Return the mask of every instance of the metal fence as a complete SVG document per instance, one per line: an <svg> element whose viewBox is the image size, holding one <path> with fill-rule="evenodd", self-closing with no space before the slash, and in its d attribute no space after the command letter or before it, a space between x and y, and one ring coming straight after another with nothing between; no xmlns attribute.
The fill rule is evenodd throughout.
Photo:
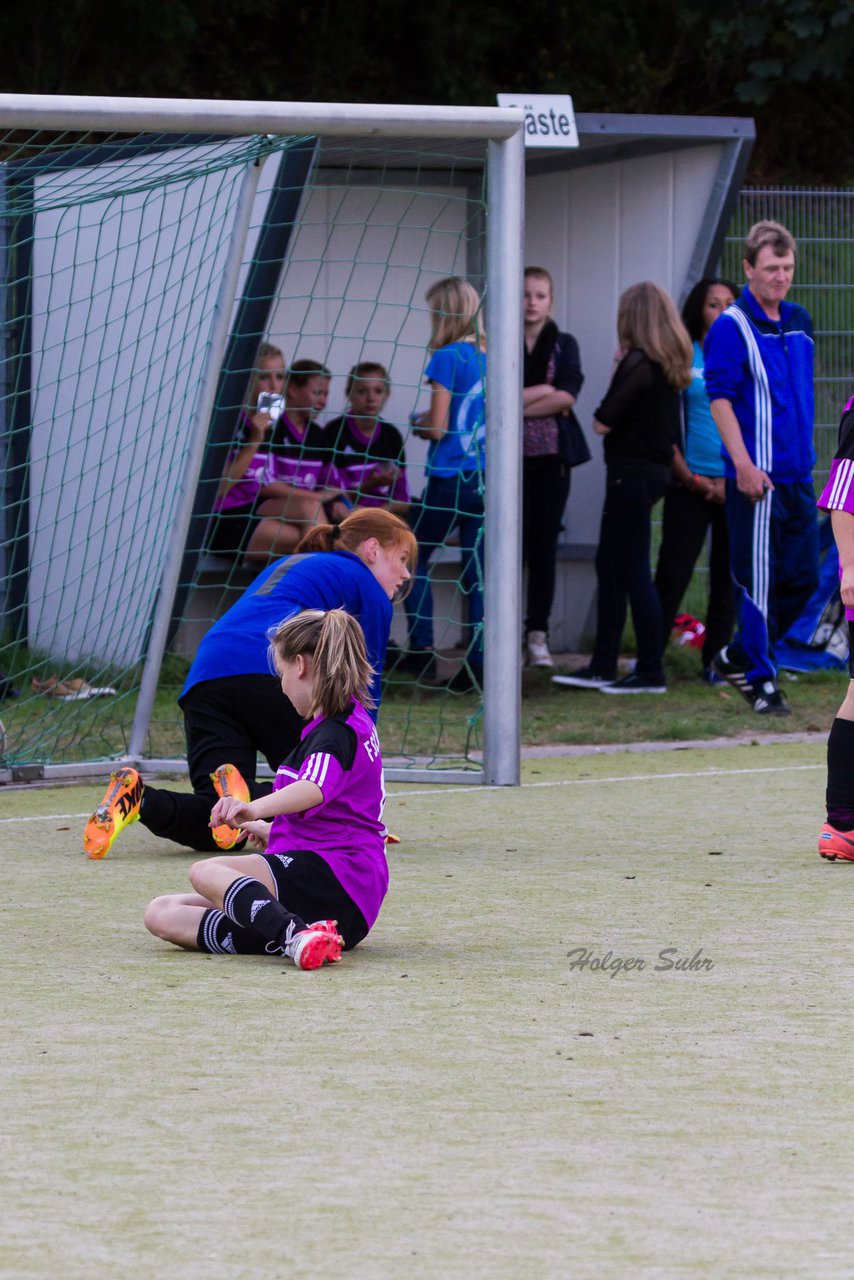
<svg viewBox="0 0 854 1280"><path fill-rule="evenodd" d="M836 445L836 434L842 407L854 391L854 189L793 187L756 188L742 190L729 230L722 259L722 274L739 282L742 278L743 239L750 226L761 219L772 219L785 225L795 237L798 245L795 279L788 298L805 306L813 318L815 343L815 441L817 456L815 476L817 490L824 484Z"/></svg>

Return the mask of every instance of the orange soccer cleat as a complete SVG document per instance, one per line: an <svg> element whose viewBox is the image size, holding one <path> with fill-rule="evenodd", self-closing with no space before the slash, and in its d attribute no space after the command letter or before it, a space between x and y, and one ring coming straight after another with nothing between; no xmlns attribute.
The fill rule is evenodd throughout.
<svg viewBox="0 0 854 1280"><path fill-rule="evenodd" d="M248 786L238 769L231 764L227 763L220 766L210 775L217 795L221 798L229 796L247 803L251 800ZM218 847L226 851L231 849L246 835L238 828L234 828L226 824L220 824L212 830L213 838Z"/></svg>
<svg viewBox="0 0 854 1280"><path fill-rule="evenodd" d="M90 859L103 859L122 830L138 820L144 788L143 783L136 769L128 767L113 772L104 799L91 816L85 830L83 840L84 849Z"/></svg>

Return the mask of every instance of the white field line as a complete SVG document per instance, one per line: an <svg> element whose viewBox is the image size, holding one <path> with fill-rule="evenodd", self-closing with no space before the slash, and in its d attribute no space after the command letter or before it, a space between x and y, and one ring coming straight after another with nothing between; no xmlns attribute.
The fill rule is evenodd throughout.
<svg viewBox="0 0 854 1280"><path fill-rule="evenodd" d="M772 766L736 769L709 769L705 770L619 776L590 777L536 782L522 782L518 788L488 785L469 787L462 784L447 788L431 787L418 791L388 791L389 799L398 796L417 798L433 795L468 793L478 794L482 792L510 792L517 790L570 786L598 785L604 783L642 782L756 774L783 773L826 769L826 763L812 765Z"/></svg>
<svg viewBox="0 0 854 1280"><path fill-rule="evenodd" d="M522 782L518 788L498 786L467 786L463 784L444 788L430 786L422 790L389 790L388 798L420 798L451 794L463 794L472 798L482 793L498 791L508 793L542 788L598 785L602 784L647 782L716 777L787 773L791 772L825 770L827 765L821 764L778 766L767 766L752 768L714 769L620 776L590 777L537 782ZM90 817L91 810L80 813L73 813L0 818L0 824L35 822L67 821ZM404 787L408 784L398 784Z"/></svg>

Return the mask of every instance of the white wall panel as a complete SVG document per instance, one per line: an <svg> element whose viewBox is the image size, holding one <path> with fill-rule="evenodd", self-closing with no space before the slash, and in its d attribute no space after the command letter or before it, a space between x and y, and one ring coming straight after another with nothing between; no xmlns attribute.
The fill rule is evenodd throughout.
<svg viewBox="0 0 854 1280"><path fill-rule="evenodd" d="M604 490L604 470L601 441L591 433L592 414L609 384L616 344L616 315L619 295L629 285L648 278L661 284L679 301L721 159L721 145L714 144L528 178L527 180L525 261L550 269L556 284L555 319L579 340L585 382L576 409L593 451L594 461L575 470L565 518L564 545L577 548L596 544ZM562 562L551 638L556 647L575 646L590 617L593 581L589 570L572 561Z"/></svg>

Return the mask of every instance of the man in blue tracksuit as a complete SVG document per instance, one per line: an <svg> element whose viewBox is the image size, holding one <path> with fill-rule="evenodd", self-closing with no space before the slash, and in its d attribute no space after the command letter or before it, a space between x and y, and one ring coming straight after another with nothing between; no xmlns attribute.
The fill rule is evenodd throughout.
<svg viewBox="0 0 854 1280"><path fill-rule="evenodd" d="M727 506L733 575L739 591L739 624L735 639L714 658L713 668L743 694L755 711L765 714L788 714L790 709L777 686L774 645L796 619L818 583L819 557L815 493L813 487L813 346L811 317L802 307L785 302L794 274L796 241L782 225L765 220L752 226L746 239L744 269L748 284L735 303L714 322L704 343L705 381L713 415L723 442L727 482Z"/></svg>

